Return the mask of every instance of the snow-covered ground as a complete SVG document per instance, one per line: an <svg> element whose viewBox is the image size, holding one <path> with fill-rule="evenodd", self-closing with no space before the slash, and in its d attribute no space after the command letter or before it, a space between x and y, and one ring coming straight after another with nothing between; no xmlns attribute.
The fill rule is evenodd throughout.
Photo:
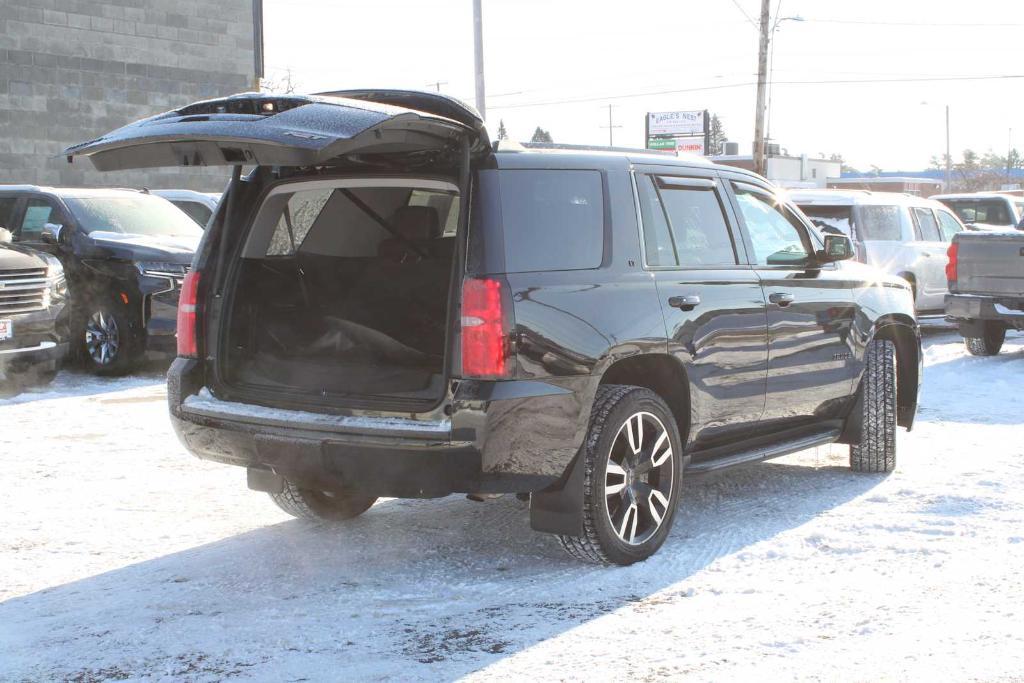
<svg viewBox="0 0 1024 683"><path fill-rule="evenodd" d="M1013 336L997 358L969 358L955 333L933 332L927 338L925 386L916 429L899 437L900 465L892 476L853 475L846 468L844 447L824 448L686 483L680 517L666 546L650 561L625 569L594 568L565 557L553 538L529 531L527 506L511 497L480 504L455 496L437 501L382 501L361 518L339 527L290 520L263 495L246 491L243 470L196 461L180 448L168 425L161 376L156 373L113 381L64 372L52 388L0 403L0 680L210 680L234 678L272 681L418 679L665 679L990 680L1021 680L1024 662L1024 336Z"/></svg>

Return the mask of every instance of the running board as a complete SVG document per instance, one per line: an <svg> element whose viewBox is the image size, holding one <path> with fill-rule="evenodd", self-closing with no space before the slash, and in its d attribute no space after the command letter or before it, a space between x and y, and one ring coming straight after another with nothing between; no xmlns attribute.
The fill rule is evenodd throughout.
<svg viewBox="0 0 1024 683"><path fill-rule="evenodd" d="M833 443L839 438L841 431L837 429L831 429L796 438L794 438L775 444L757 447L735 453L693 463L684 469L686 474L701 474L746 463L776 458L810 448Z"/></svg>

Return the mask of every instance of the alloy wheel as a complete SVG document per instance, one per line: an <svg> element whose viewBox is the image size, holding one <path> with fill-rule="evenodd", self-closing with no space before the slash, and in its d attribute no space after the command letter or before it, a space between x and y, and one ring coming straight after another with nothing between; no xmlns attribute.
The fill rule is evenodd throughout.
<svg viewBox="0 0 1024 683"><path fill-rule="evenodd" d="M618 538L629 545L640 545L650 539L658 530L667 516L673 489L672 445L668 430L657 416L648 412L637 412L628 418L620 428L610 448L606 467L604 492L608 519Z"/></svg>
<svg viewBox="0 0 1024 683"><path fill-rule="evenodd" d="M119 330L114 316L108 312L99 311L92 314L85 327L85 338L87 351L94 362L100 365L108 365L116 359L120 345Z"/></svg>

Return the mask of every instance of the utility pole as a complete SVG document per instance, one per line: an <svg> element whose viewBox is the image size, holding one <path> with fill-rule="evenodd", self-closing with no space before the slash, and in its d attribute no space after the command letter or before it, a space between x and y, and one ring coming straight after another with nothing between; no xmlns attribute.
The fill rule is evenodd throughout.
<svg viewBox="0 0 1024 683"><path fill-rule="evenodd" d="M447 86L448 82L438 81L436 82L432 82L427 84L427 85L435 87L437 92L441 92L441 86L446 84Z"/></svg>
<svg viewBox="0 0 1024 683"><path fill-rule="evenodd" d="M1006 183L1008 187L1011 185L1011 166L1013 153L1012 134L1013 130L1011 126L1009 130L1008 137L1007 166Z"/></svg>
<svg viewBox="0 0 1024 683"><path fill-rule="evenodd" d="M945 175L945 192L951 192L951 163L950 140L950 113L949 106L948 103L945 107L946 139L946 152Z"/></svg>
<svg viewBox="0 0 1024 683"><path fill-rule="evenodd" d="M482 118L486 120L485 88L483 54L482 15L481 0L473 0L474 26L475 83L475 91L476 107Z"/></svg>
<svg viewBox="0 0 1024 683"><path fill-rule="evenodd" d="M602 128L607 127L609 132L609 146L612 147L614 146L613 139L613 129L623 127L620 125L613 125L613 120L612 113L613 105L608 103L608 126L601 126Z"/></svg>
<svg viewBox="0 0 1024 683"><path fill-rule="evenodd" d="M758 63L758 72L754 145L754 171L762 175L766 175L765 142L765 107L767 72L767 66L770 26L770 0L762 0L759 28L760 33Z"/></svg>

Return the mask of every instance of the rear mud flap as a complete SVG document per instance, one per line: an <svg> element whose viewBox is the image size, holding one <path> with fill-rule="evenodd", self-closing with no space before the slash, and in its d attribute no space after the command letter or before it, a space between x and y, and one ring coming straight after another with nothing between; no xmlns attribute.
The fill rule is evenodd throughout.
<svg viewBox="0 0 1024 683"><path fill-rule="evenodd" d="M542 491L530 494L530 524L532 529L541 532L566 535L579 536L583 535L584 457L578 452L567 472L557 483Z"/></svg>

